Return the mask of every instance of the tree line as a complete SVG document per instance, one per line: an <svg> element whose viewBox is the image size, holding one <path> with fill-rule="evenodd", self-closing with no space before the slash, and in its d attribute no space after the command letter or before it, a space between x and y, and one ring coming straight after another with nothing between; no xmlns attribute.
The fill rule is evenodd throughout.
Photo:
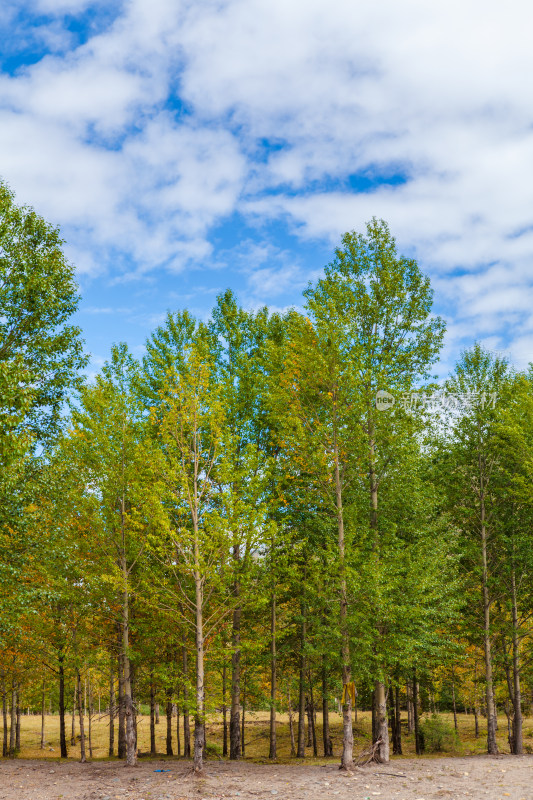
<svg viewBox="0 0 533 800"><path fill-rule="evenodd" d="M431 284L414 259L401 255L385 221L372 219L363 233L346 232L321 278L304 290L301 308L279 313L243 310L231 290L220 294L207 322L195 318L185 309L171 312L148 338L144 357L135 360L125 344L113 345L109 360L92 382L83 378L87 362L79 329L70 322L79 300L73 268L64 257L60 233L30 209L17 206L11 190L0 184L0 496L0 689L3 699L3 755L16 754L21 708L45 712L50 701L60 716L60 756L68 756L68 715L78 711L83 761L91 732L84 729L83 703L94 703L95 691L109 718L109 753L137 763L137 710L145 702L151 709L151 751L155 753L155 710L161 702L167 711L167 754L173 754L172 718L178 713L177 746L200 773L206 750L206 718L216 709L223 715L223 754L235 759L245 755L244 725L247 708L270 710L268 757L277 758L277 714L289 710L293 756L305 757L306 729L316 755L319 751L314 717L321 710L323 756L334 756L329 713L338 709L342 716L341 768L348 770L354 760L353 721L357 708L372 708L373 757L382 763L401 750L401 706L406 705L420 752L420 695L431 707L469 708L486 728L487 752L496 754L497 703L507 712L510 752L522 753L524 704L533 697L531 662L532 571L533 369L519 372L505 359L476 344L462 354L448 380L439 383L432 374L442 349L446 325L434 312Z"/></svg>

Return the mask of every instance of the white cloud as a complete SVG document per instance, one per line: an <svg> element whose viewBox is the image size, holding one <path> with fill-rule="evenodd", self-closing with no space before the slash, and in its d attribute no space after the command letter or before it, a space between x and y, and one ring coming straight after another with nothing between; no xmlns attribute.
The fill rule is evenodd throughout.
<svg viewBox="0 0 533 800"><path fill-rule="evenodd" d="M41 213L63 226L72 255L87 272L113 271L116 280L133 271L138 276L159 265L178 272L191 263L221 261L209 240L213 227L233 213L287 221L298 237L336 242L344 229L361 228L372 215L387 218L402 247L416 254L433 276L452 317L454 343L473 334L469 318L482 336L492 324L519 341L515 326L524 316L532 298L533 212L533 134L530 30L533 22L533 7L524 0L509 0L505 7L493 0L376 0L357 3L346 0L327 5L321 0L130 0L105 6L110 22L78 46L62 16L105 8L87 0L35 0L24 7L49 16L40 31L15 20L15 5L4 6L0 24L18 26L25 36L47 40L52 53L32 65L0 79L0 173L14 186L20 199L35 204ZM249 298L267 297L301 285L305 271L291 255L281 262L277 243L244 274ZM404 174L407 182L359 194L346 189L348 176L359 173L369 176Z"/></svg>

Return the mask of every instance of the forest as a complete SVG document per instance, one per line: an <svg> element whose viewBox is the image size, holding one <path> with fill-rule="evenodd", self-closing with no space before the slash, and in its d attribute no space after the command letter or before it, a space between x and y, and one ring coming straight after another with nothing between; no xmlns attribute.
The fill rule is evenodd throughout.
<svg viewBox="0 0 533 800"><path fill-rule="evenodd" d="M524 723L533 702L533 547L533 368L520 372L504 357L473 341L444 380L435 377L443 349L446 323L434 312L431 282L413 258L400 254L387 223L373 218L362 232L346 232L318 280L307 285L299 307L282 312L243 308L230 290L219 295L208 319L197 319L185 308L171 310L147 340L143 357L135 358L124 343L114 345L102 370L89 381L82 332L72 321L80 299L73 266L66 259L60 232L29 208L18 205L10 188L0 183L0 685L3 717L3 757L17 757L26 717L39 718L42 750L52 718L59 720L59 756L67 758L75 745L83 762L92 756L96 720L105 720L107 753L133 766L139 757L139 725L149 726L149 754L157 753L160 709L166 732L163 754L189 758L199 774L207 757L245 758L258 713L266 720L259 753L266 759L278 759L282 727L294 759L317 756L335 759L348 771L359 755L358 716L369 713L372 737L364 745L370 759L386 764L412 736L417 755L427 750L442 713L453 715L451 735L456 736L458 715L470 714L485 752L521 754L527 747ZM210 741L215 719L221 728L220 745Z"/></svg>

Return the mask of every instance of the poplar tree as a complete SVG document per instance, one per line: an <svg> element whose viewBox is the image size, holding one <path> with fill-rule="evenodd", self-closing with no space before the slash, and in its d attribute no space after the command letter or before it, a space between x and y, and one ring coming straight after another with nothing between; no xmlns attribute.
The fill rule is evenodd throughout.
<svg viewBox="0 0 533 800"><path fill-rule="evenodd" d="M306 290L307 307L325 331L329 326L331 341L337 341L342 361L349 366L355 421L365 441L359 446L358 457L367 464L368 523L374 542L374 558L379 561L381 533L379 518L379 500L380 484L391 461L398 457L397 443L405 434L401 426L395 426L388 415L379 411L376 400L379 390L401 397L408 394L424 380L428 380L430 368L437 358L442 344L444 329L444 322L431 314L433 295L428 277L422 274L415 260L398 253L395 240L385 222L374 218L366 226L366 235L353 232L345 234L332 262L325 268L325 277ZM389 739L386 706L386 676L379 669L375 679L375 699L378 717L375 732L379 760L389 761ZM377 617L376 626L379 631L380 621Z"/></svg>
<svg viewBox="0 0 533 800"><path fill-rule="evenodd" d="M134 390L138 366L124 345L113 346L111 358L93 384L81 389L79 407L73 411L73 427L70 443L73 464L77 464L85 479L85 491L95 506L96 527L95 538L103 560L103 578L111 590L112 601L119 608L120 655L123 709L126 728L126 765L135 765L137 757L136 750L135 717L132 692L131 643L131 603L135 571L146 545L146 535L158 522L156 488L152 468L151 442L147 436L144 410Z"/></svg>
<svg viewBox="0 0 533 800"><path fill-rule="evenodd" d="M466 565L477 582L480 592L485 674L485 692L487 715L487 752L492 755L499 753L496 738L497 719L494 697L493 650L493 633L492 614L494 599L494 572L497 561L496 533L498 498L493 489L500 467L496 441L497 400L502 401L508 380L508 365L505 359L494 356L477 343L473 348L464 352L447 384L447 389L451 397L460 402L462 409L450 428L449 459L450 468L445 478L457 523L463 530L470 560L466 560Z"/></svg>

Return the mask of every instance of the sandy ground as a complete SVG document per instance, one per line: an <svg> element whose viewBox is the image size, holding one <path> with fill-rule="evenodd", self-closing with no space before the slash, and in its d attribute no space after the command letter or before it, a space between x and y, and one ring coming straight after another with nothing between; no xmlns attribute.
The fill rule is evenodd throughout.
<svg viewBox="0 0 533 800"><path fill-rule="evenodd" d="M192 776L188 761L141 761L137 768L127 768L117 762L96 762L84 765L74 762L53 763L19 759L0 762L0 800L131 800L182 800L192 798L211 800L220 798L242 800L247 798L289 800L389 800L430 800L434 798L472 798L533 800L533 755L520 757L502 756L495 758L480 756L453 758L396 759L387 766L373 766L355 770L352 775L344 775L333 762L325 766L260 764L243 762L207 761L204 778Z"/></svg>

